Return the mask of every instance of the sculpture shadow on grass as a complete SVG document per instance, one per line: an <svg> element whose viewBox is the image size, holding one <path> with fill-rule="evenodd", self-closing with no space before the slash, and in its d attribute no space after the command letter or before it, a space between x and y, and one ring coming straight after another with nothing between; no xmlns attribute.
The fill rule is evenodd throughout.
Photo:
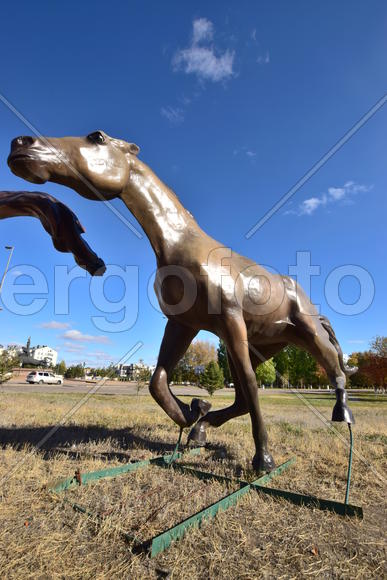
<svg viewBox="0 0 387 580"><path fill-rule="evenodd" d="M40 443L53 426L48 425L40 427L0 427L0 450L10 446L19 451L23 450L25 446L38 447L37 452L41 454L44 460L49 460L60 454L76 460L87 457L96 457L112 461L126 462L131 460L131 452L135 450L146 450L158 455L172 452L175 447L175 443L168 443L160 440L147 438L132 428L109 428L96 425L80 426L75 425L67 426L62 426L40 447ZM114 441L121 450L101 451L90 451L83 446L89 444L103 443L108 440ZM226 447L218 444L211 444L206 448L217 453L221 452L224 456L228 455ZM81 444L82 448L77 449Z"/></svg>

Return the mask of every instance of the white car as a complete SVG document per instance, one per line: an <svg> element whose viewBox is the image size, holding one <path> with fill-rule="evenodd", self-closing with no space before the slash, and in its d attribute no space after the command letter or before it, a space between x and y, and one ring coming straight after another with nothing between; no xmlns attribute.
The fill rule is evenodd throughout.
<svg viewBox="0 0 387 580"><path fill-rule="evenodd" d="M26 380L29 384L63 384L63 375L57 375L51 372L47 371L32 371L27 375Z"/></svg>

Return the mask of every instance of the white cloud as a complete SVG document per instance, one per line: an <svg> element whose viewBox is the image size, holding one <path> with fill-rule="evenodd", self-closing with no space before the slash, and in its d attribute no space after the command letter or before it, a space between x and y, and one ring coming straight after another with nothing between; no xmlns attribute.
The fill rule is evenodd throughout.
<svg viewBox="0 0 387 580"><path fill-rule="evenodd" d="M213 36L213 26L212 22L204 18L193 20L193 30L192 41L188 48L178 50L175 54L172 61L172 65L175 71L183 70L187 74L195 74L199 80L208 80L213 82L217 82L225 80L233 75L234 52L227 50L221 53L212 45L208 44Z"/></svg>
<svg viewBox="0 0 387 580"><path fill-rule="evenodd" d="M270 55L268 51L264 54L266 55L261 55L257 57L256 62L259 64L269 64L270 62Z"/></svg>
<svg viewBox="0 0 387 580"><path fill-rule="evenodd" d="M371 190L373 186L369 186L360 184L356 184L356 183L352 181L348 181L344 186L346 188L351 192L355 194L360 193L365 193Z"/></svg>
<svg viewBox="0 0 387 580"><path fill-rule="evenodd" d="M184 113L182 109L169 106L167 107L162 107L160 111L162 116L163 116L169 120L172 124L179 124L183 122L184 118Z"/></svg>
<svg viewBox="0 0 387 580"><path fill-rule="evenodd" d="M362 339L350 339L352 340L348 340L346 341L350 344L362 344L366 343L366 340Z"/></svg>
<svg viewBox="0 0 387 580"><path fill-rule="evenodd" d="M109 339L105 336L101 335L99 336L84 334L79 331L74 329L75 330L70 330L65 332L62 336L63 339L67 339L67 341L85 342L92 343L110 343Z"/></svg>
<svg viewBox="0 0 387 580"><path fill-rule="evenodd" d="M318 207L322 205L326 205L327 201L327 197L325 196L321 196L323 197L313 197L305 200L301 203L300 208L300 215L305 214L309 215L313 213Z"/></svg>
<svg viewBox="0 0 387 580"><path fill-rule="evenodd" d="M193 21L193 32L192 43L194 45L206 40L211 40L213 36L213 26L212 22L205 18L198 18Z"/></svg>
<svg viewBox="0 0 387 580"><path fill-rule="evenodd" d="M256 29L255 27L252 31L250 36L253 41L256 41Z"/></svg>
<svg viewBox="0 0 387 580"><path fill-rule="evenodd" d="M94 367L103 367L115 362L117 359L108 353L104 351L96 351L92 352L88 351L85 351L81 353L77 353L78 357L74 359L67 361L68 365L86 364L86 366ZM68 352L72 352L69 349ZM78 351L72 351L75 353Z"/></svg>
<svg viewBox="0 0 387 580"><path fill-rule="evenodd" d="M64 341L63 345L65 346L63 347L70 348L80 350L84 349L85 347L84 345L80 344L73 343L72 341Z"/></svg>
<svg viewBox="0 0 387 580"><path fill-rule="evenodd" d="M335 200L337 200L341 199L345 196L346 192L346 191L345 187L341 187L337 188L333 187L329 187L331 188L328 188L328 192L331 198Z"/></svg>
<svg viewBox="0 0 387 580"><path fill-rule="evenodd" d="M68 346L63 350L68 353L80 353L85 347L82 345L76 345L78 344L71 345L71 343L68 343Z"/></svg>
<svg viewBox="0 0 387 580"><path fill-rule="evenodd" d="M195 46L180 51L176 56L174 60L174 65L176 70L182 69L188 74L196 74L199 79L206 80L210 80L216 82L229 78L233 73L233 64L234 54L229 51L218 57L215 54L213 48L201 47Z"/></svg>
<svg viewBox="0 0 387 580"><path fill-rule="evenodd" d="M41 323L39 326L42 328L51 329L65 329L70 327L71 325L68 323L56 321L53 320L53 321Z"/></svg>
<svg viewBox="0 0 387 580"><path fill-rule="evenodd" d="M252 161L254 160L257 155L257 152L252 149L247 147L248 146L241 146L243 147L233 149L233 154L234 156L241 155L245 155Z"/></svg>
<svg viewBox="0 0 387 580"><path fill-rule="evenodd" d="M353 196L359 193L364 193L370 191L373 186L358 184L352 181L347 181L342 187L329 187L327 193L324 193L319 196L312 197L304 200L299 206L297 211L291 210L286 211L285 214L309 215L313 214L318 208L334 204L338 202L347 203L351 203L353 200Z"/></svg>
<svg viewBox="0 0 387 580"><path fill-rule="evenodd" d="M86 357L94 358L99 360L103 359L104 361L111 362L115 360L117 360L112 355L104 351L99 350L97 351L91 351L86 353Z"/></svg>

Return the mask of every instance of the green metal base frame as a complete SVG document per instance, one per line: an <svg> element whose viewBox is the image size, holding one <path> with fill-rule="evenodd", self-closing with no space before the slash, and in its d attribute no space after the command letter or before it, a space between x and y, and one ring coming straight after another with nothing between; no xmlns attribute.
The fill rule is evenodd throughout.
<svg viewBox="0 0 387 580"><path fill-rule="evenodd" d="M152 558L166 550L172 542L179 539L191 528L200 527L203 521L214 518L218 512L223 511L234 505L245 495L251 491L256 491L277 498L284 499L296 505L331 511L340 515L363 517L363 512L361 507L329 500L268 487L265 485L295 463L295 457L280 465L272 471L250 483L239 479L234 479L195 469L175 461L189 455L199 455L202 448L194 448L182 453L175 449L173 453L146 460L106 469L82 474L77 470L74 476L58 482L47 489L56 494L70 489L106 478L112 478L135 471L153 465L165 468L172 468L200 479L213 480L238 485L238 489L158 535L146 541L142 541L138 538L122 531L122 537L131 542L133 551L138 552L148 552ZM93 514L78 504L70 502L73 509L88 516L98 523L102 519L97 515Z"/></svg>
<svg viewBox="0 0 387 580"><path fill-rule="evenodd" d="M176 452L170 454L132 463L128 463L121 466L90 472L81 473L77 470L74 476L55 483L48 486L48 491L55 493L59 493L76 487L107 478L114 478L121 475L136 471L142 468L152 465L164 465L169 468L172 457L175 460L182 458L187 453ZM188 455L199 455L201 451L201 448L194 448L188 451Z"/></svg>

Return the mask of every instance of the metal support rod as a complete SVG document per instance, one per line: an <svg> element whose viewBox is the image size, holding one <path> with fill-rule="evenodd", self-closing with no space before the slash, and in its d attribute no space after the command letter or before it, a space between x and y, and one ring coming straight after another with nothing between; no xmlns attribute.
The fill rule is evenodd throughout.
<svg viewBox="0 0 387 580"><path fill-rule="evenodd" d="M306 495L284 490L266 487L270 480L272 472L260 479L260 483L250 481L249 485L258 492L288 501L296 505L309 507L321 510L326 510L331 511L340 515L355 516L363 519L363 512L361 507L351 505L332 500L323 499L310 495ZM240 479L231 478L198 470L190 466L178 463L174 463L173 468L178 471L188 474L202 480L214 480L231 485L239 485L242 487L249 483ZM281 466L282 470L294 462L296 458L293 458ZM165 463L162 467L169 467Z"/></svg>
<svg viewBox="0 0 387 580"><path fill-rule="evenodd" d="M91 472L82 473L78 472L77 475L48 485L48 491L55 493L59 493L74 488L79 487L79 485L86 485L92 482L107 478L114 478L153 465L161 465L169 462L172 455L170 454L132 463L127 463L119 466ZM201 451L201 448L192 448L192 449L183 453L179 452L175 454L175 459L179 459L187 455L199 455Z"/></svg>
<svg viewBox="0 0 387 580"><path fill-rule="evenodd" d="M295 462L296 458L292 458L279 466L269 473L262 476L251 483L240 481L240 488L182 521L174 526L152 538L143 544L143 548L150 553L150 557L153 558L164 551L175 541L184 536L187 530L194 527L200 527L203 521L214 518L218 512L227 510L230 507L234 506L241 498L252 490L254 485L263 485L281 473Z"/></svg>
<svg viewBox="0 0 387 580"><path fill-rule="evenodd" d="M352 430L351 425L352 424L348 423L349 432L350 436L350 446L348 463L347 482L346 489L345 502L344 502L347 506L349 499L349 495L351 476L352 465L353 445L353 434Z"/></svg>
<svg viewBox="0 0 387 580"><path fill-rule="evenodd" d="M180 427L179 435L178 440L171 456L169 459L165 459L165 461L169 466L173 466L172 465L178 457L179 447L180 445L183 432L183 427Z"/></svg>
<svg viewBox="0 0 387 580"><path fill-rule="evenodd" d="M251 487L259 493L271 496L278 499L282 499L299 506L303 506L315 509L332 512L342 516L357 517L363 520L363 511L361 507L332 500L323 499L310 495L305 495L293 492L264 486L255 484Z"/></svg>

